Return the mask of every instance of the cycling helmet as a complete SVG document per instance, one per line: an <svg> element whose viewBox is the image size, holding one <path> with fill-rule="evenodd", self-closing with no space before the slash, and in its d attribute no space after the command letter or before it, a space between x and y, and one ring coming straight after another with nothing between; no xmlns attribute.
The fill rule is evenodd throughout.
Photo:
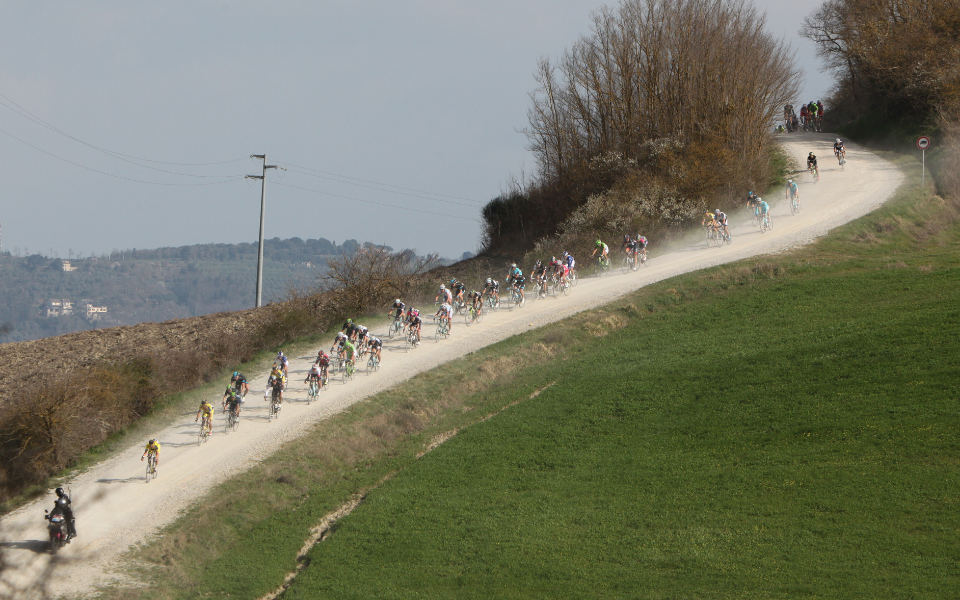
<svg viewBox="0 0 960 600"><path fill-rule="evenodd" d="M284 358L284 355L282 351L278 351L277 356L278 360L280 358Z"/></svg>
<svg viewBox="0 0 960 600"><path fill-rule="evenodd" d="M842 143L840 138L837 138L836 141L837 144L841 144Z"/></svg>
<svg viewBox="0 0 960 600"><path fill-rule="evenodd" d="M443 284L440 285L440 290L442 291L446 289L445 285Z"/></svg>
<svg viewBox="0 0 960 600"><path fill-rule="evenodd" d="M511 263L511 267L514 268L518 267L517 266L517 264L515 263Z"/></svg>
<svg viewBox="0 0 960 600"><path fill-rule="evenodd" d="M348 324L352 324L353 323L352 319L349 319L348 317L347 322Z"/></svg>
<svg viewBox="0 0 960 600"><path fill-rule="evenodd" d="M815 153L811 151L808 156L813 156L814 154Z"/></svg>
<svg viewBox="0 0 960 600"><path fill-rule="evenodd" d="M630 238L631 237L627 234L626 234L622 237L624 237L624 241L628 241Z"/></svg>
<svg viewBox="0 0 960 600"><path fill-rule="evenodd" d="M156 443L156 439L155 438L151 438L148 443L150 444L154 444Z"/></svg>
<svg viewBox="0 0 960 600"><path fill-rule="evenodd" d="M793 179L789 179L788 182L789 183L793 183L794 180Z"/></svg>
<svg viewBox="0 0 960 600"><path fill-rule="evenodd" d="M238 377L239 376L239 372L234 372L232 376L234 378Z"/></svg>
<svg viewBox="0 0 960 600"><path fill-rule="evenodd" d="M395 303L399 304L401 302L399 298L398 297L395 301Z"/></svg>
<svg viewBox="0 0 960 600"><path fill-rule="evenodd" d="M556 262L556 257L554 256L551 257L551 262Z"/></svg>
<svg viewBox="0 0 960 600"><path fill-rule="evenodd" d="M65 495L65 492L62 487L57 487L59 488L56 488L55 492L58 497L61 497Z"/></svg>
<svg viewBox="0 0 960 600"><path fill-rule="evenodd" d="M450 284L452 285L456 284L457 280L454 278L450 280Z"/></svg>
<svg viewBox="0 0 960 600"><path fill-rule="evenodd" d="M563 256L564 258L568 256L569 256L568 252L566 251L563 252Z"/></svg>
<svg viewBox="0 0 960 600"><path fill-rule="evenodd" d="M536 262L536 266L538 267L542 265L542 262L539 258Z"/></svg>
<svg viewBox="0 0 960 600"><path fill-rule="evenodd" d="M597 239L595 243L595 244L597 247L601 247L603 245L601 240Z"/></svg>
<svg viewBox="0 0 960 600"><path fill-rule="evenodd" d="M714 214L717 215L721 213L719 212L721 212L719 208L716 208Z"/></svg>
<svg viewBox="0 0 960 600"><path fill-rule="evenodd" d="M487 278L486 281L487 284L491 284L492 282L492 278Z"/></svg>

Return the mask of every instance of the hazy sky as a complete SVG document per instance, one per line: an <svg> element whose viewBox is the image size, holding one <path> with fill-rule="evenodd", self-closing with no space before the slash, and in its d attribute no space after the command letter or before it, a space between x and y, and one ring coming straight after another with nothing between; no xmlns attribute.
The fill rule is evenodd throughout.
<svg viewBox="0 0 960 600"><path fill-rule="evenodd" d="M288 171L268 172L266 236L366 240L454 257L478 247L480 206L503 189L509 177L536 168L523 134L536 61L542 56L556 57L589 29L589 13L605 3L593 0L379 1L165 2L4 0L0 7L0 149L2 248L61 255L214 242L251 242L258 236L260 183L242 176L260 173L260 164L248 155L267 153L268 163L286 166ZM832 81L816 69L812 44L796 36L801 20L819 4L762 0L773 33L790 41L807 76L801 101L822 97Z"/></svg>

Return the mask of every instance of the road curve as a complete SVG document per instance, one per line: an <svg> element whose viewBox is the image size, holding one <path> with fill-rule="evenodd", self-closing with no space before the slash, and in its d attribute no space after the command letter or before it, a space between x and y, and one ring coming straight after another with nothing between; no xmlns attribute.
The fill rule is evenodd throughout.
<svg viewBox="0 0 960 600"><path fill-rule="evenodd" d="M285 442L306 432L312 424L419 373L515 334L609 302L630 291L676 275L753 256L773 253L807 243L837 226L868 213L890 198L903 179L902 173L890 163L851 143L847 147L847 162L842 171L832 154L832 135L798 133L780 137L785 148L802 165L811 149L820 157L821 181L815 184L806 172L799 176L802 212L793 216L782 192L766 198L772 207L773 229L764 233L750 223L746 212L720 206L731 216L732 245L708 249L702 240L676 246L675 250L657 256L638 272L583 279L569 296L529 302L521 309L488 314L480 325L467 326L455 320L452 338L438 343L428 341L429 323L424 326L424 342L417 350L405 351L397 341L386 341L381 371L370 375L361 373L346 386L336 382L309 406L301 382L313 355L294 358L291 363L291 389L279 419L270 423L258 392L265 388L266 372L253 379L238 433L224 434L222 416L217 414L213 437L201 447L197 445L196 426L188 414L155 436L164 444L160 477L147 485L141 461L142 445L135 445L75 476L70 483L80 536L57 555L56 578L46 578L52 559L42 550L46 534L43 510L52 506L52 494L30 503L0 520L0 597L29 597L41 594L37 585L45 579L50 593L75 598L93 594L96 588L120 577L114 570L129 546L143 542L209 491L211 487L268 456ZM656 254L658 245L654 239L650 249Z"/></svg>

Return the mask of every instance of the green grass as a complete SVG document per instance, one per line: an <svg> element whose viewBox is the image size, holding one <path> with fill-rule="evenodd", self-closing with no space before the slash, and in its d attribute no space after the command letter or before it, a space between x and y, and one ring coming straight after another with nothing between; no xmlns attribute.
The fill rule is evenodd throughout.
<svg viewBox="0 0 960 600"><path fill-rule="evenodd" d="M935 597L960 588L960 488L957 389L960 375L960 309L948 300L960 292L960 269L952 268L925 273L910 268L757 285L715 301L684 305L663 315L631 320L626 327L588 345L577 358L533 368L511 399L522 399L535 388L557 381L541 395L470 429L376 491L309 555L310 563L283 598L753 597Z"/></svg>
<svg viewBox="0 0 960 600"><path fill-rule="evenodd" d="M960 588L959 442L960 324L960 234L956 207L916 188L917 166L901 158L910 178L897 197L879 210L835 231L812 247L686 275L656 284L611 305L494 345L414 378L316 426L315 431L223 486L137 554L150 588L112 590L106 597L258 597L277 588L298 563L303 568L283 598L752 598L787 597L942 598ZM301 560L296 557L312 526L357 493L366 499ZM457 430L457 435L420 459L418 455L436 435Z"/></svg>

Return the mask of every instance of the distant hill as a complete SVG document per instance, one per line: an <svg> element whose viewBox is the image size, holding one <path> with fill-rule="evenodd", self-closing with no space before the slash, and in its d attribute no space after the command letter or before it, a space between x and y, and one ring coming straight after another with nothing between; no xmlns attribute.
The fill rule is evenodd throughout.
<svg viewBox="0 0 960 600"><path fill-rule="evenodd" d="M22 257L0 252L0 342L24 341L101 327L162 321L254 307L258 244L254 243L208 244L146 250L131 249L93 257L60 259L37 254ZM265 241L263 277L263 302L280 300L291 287L301 289L315 285L318 277L324 273L328 259L343 253L352 253L364 245L354 239L338 244L325 239L275 238ZM68 263L70 271L64 270L64 259Z"/></svg>

